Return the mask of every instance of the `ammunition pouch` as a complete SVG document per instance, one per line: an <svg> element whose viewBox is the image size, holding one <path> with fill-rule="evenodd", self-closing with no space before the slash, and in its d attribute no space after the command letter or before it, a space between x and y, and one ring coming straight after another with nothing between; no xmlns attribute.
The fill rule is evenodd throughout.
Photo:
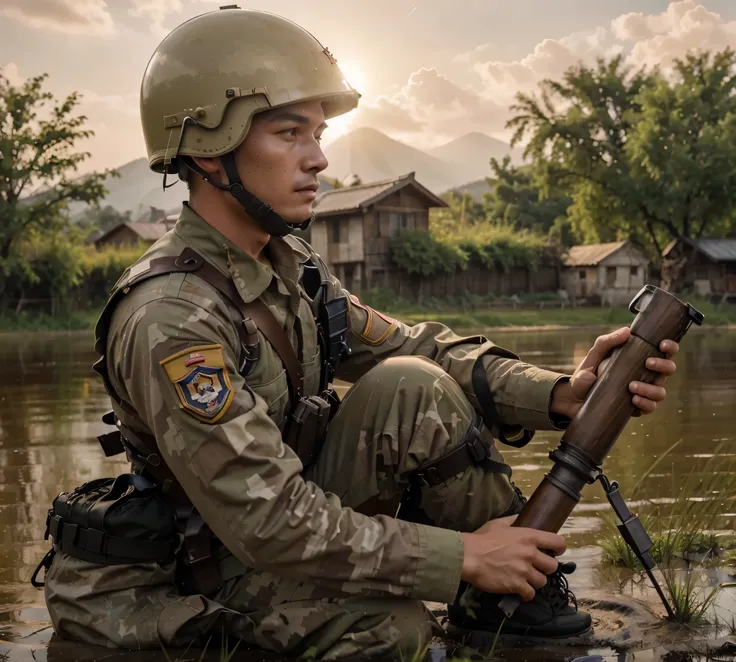
<svg viewBox="0 0 736 662"><path fill-rule="evenodd" d="M321 449L325 439L329 423L336 412L339 405L339 399L334 389L327 389L318 396L301 397L289 417L288 430L286 441L287 445L293 449L299 457L305 469L315 460Z"/></svg>
<svg viewBox="0 0 736 662"><path fill-rule="evenodd" d="M161 496L160 489L145 477L134 474L124 474L114 478L101 478L86 483L70 492L62 492L55 499L48 513L44 539L53 538L53 550L36 569L32 581L36 585L41 585L36 580L41 567L49 568L54 552L60 551L86 561L102 565L116 565L151 562L164 563L174 560L179 541L175 527L174 511Z"/></svg>

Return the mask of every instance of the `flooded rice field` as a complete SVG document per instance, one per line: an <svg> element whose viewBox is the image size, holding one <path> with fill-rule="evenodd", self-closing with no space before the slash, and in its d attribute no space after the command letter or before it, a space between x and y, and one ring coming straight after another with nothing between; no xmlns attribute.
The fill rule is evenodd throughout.
<svg viewBox="0 0 736 662"><path fill-rule="evenodd" d="M80 647L53 636L41 591L30 586L30 576L49 546L43 539L47 509L56 495L95 477L116 475L129 469L124 462L105 459L95 437L109 429L99 420L110 405L101 384L91 369L94 358L90 334L54 335L0 335L0 363L5 366L5 378L0 385L0 660L164 660L162 653L128 653ZM634 512L648 516L655 528L668 516L690 516L689 505L717 501L718 508L709 519L709 534L726 537L735 530L736 494L721 493L736 464L736 331L707 329L690 331L678 359L678 373L667 383L668 399L655 415L632 419L603 468L610 479L618 481ZM578 562L578 569L570 578L571 587L587 606L594 603L599 637L593 643L576 646L521 647L510 643L496 654L506 660L571 660L576 659L629 661L735 659L728 652L729 628L710 635L723 637L721 653L693 643L703 634L696 628L663 626L651 612L661 611L640 576L601 563L600 539L611 529L610 510L600 485L587 487L581 502L564 528L570 550L565 558ZM592 331L549 331L522 333L488 333L492 339L538 365L568 373L581 360L598 333ZM525 449L502 449L513 469L515 482L528 496L552 464L547 455L558 443L559 433L542 432ZM736 623L736 592L733 566L706 564L698 578L710 586L724 584L710 611L723 623ZM445 646L437 645L430 653L435 662L449 655ZM249 651L247 660L271 659L266 655ZM191 652L179 659L200 659Z"/></svg>

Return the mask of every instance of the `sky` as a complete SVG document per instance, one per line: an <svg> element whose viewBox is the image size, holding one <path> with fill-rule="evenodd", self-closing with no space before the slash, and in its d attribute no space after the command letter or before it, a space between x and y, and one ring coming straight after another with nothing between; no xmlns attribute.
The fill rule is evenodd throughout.
<svg viewBox="0 0 736 662"><path fill-rule="evenodd" d="M692 49L736 48L736 1L730 0L375 0L240 0L239 7L264 10L285 16L306 28L331 50L349 81L363 95L358 110L330 121L324 136L325 144L360 126L370 126L417 148L430 148L475 130L507 141L511 135L505 127L516 93L534 91L542 78L559 78L568 66L622 53L633 66L666 66ZM61 99L74 90L83 96L77 112L88 117L87 126L96 134L79 147L91 153L82 170L113 168L146 154L139 121L138 90L147 63L162 37L185 20L237 0L0 0L0 71L13 85L40 73L50 74L45 88Z"/></svg>

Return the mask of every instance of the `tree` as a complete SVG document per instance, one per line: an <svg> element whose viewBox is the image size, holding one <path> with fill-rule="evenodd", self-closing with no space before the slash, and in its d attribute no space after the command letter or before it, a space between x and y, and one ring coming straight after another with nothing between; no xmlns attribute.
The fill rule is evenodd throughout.
<svg viewBox="0 0 736 662"><path fill-rule="evenodd" d="M475 225L488 222L488 193L484 194L484 202L475 201L472 194L468 192L460 193L451 191L443 195L443 199L449 204L447 208L433 208L430 213L430 231L442 237L450 237Z"/></svg>
<svg viewBox="0 0 736 662"><path fill-rule="evenodd" d="M553 228L564 227L567 208L572 202L566 194L555 191L545 191L540 188L533 166L513 167L508 156L500 164L496 158L491 158L491 166L494 176L487 181L494 188L487 200L490 210L489 219L496 225L509 226L516 230L527 229L547 236ZM570 240L569 233L559 234L558 231L554 238Z"/></svg>
<svg viewBox="0 0 736 662"><path fill-rule="evenodd" d="M568 212L575 231L589 242L627 237L644 247L655 260L660 261L662 249L672 239L696 239L702 236L723 236L732 225L736 204L736 64L736 55L730 48L714 56L702 53L677 60L669 78L658 70L633 72L623 66L620 56L609 61L599 60L596 67L572 66L558 83L547 79L541 83L540 96L519 94L509 126L515 130L511 144L518 144L527 133L531 136L525 151L538 168L545 187L561 187L568 191L573 203ZM662 271L665 284L677 289L684 264L679 265L676 273Z"/></svg>
<svg viewBox="0 0 736 662"><path fill-rule="evenodd" d="M91 137L94 132L83 128L87 119L84 115L72 116L80 97L74 92L60 102L42 89L46 74L30 78L20 87L14 87L0 73L0 269L0 292L4 291L8 277L19 270L28 273L30 266L22 251L23 244L41 235L53 235L68 227L67 207L69 202L76 201L97 205L107 192L103 185L105 177L118 174L109 171L74 177L79 165L90 156L88 152L73 152L76 141Z"/></svg>

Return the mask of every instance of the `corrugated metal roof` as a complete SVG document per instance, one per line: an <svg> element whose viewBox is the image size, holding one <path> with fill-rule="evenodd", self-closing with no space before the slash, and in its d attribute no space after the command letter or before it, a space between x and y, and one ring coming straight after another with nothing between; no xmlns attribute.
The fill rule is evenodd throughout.
<svg viewBox="0 0 736 662"><path fill-rule="evenodd" d="M317 215L341 211L348 211L357 209L382 193L395 186L399 180L393 179L369 184L330 190L323 193L316 199L313 205L313 212Z"/></svg>
<svg viewBox="0 0 736 662"><path fill-rule="evenodd" d="M729 262L736 261L736 239L729 238L727 239L716 239L684 240L687 244L694 247L703 253L709 258L717 262ZM663 249L662 254L665 258L677 245L682 240L674 239Z"/></svg>
<svg viewBox="0 0 736 662"><path fill-rule="evenodd" d="M594 266L600 263L604 259L627 244L627 241L575 246L570 248L565 258L565 265L573 267L578 266Z"/></svg>
<svg viewBox="0 0 736 662"><path fill-rule="evenodd" d="M722 261L727 262L736 261L736 239L703 239L693 242L697 247L701 251L714 261Z"/></svg>

